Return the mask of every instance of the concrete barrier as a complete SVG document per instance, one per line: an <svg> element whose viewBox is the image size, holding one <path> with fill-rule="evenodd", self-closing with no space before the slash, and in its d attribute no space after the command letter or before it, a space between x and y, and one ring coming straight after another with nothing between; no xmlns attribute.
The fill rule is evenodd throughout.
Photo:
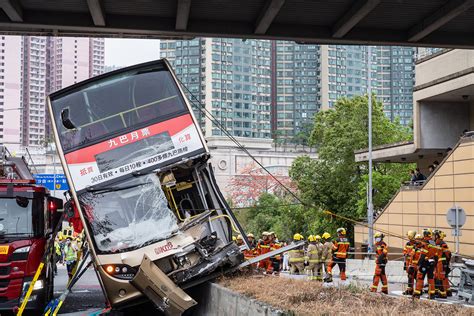
<svg viewBox="0 0 474 316"><path fill-rule="evenodd" d="M368 281L372 281L375 269L375 260L366 258L367 259L348 259L346 267L346 273L350 279ZM403 269L403 261L388 261L386 268L387 277L390 282L403 283L407 281L406 273Z"/></svg>
<svg viewBox="0 0 474 316"><path fill-rule="evenodd" d="M206 283L189 291L189 293L194 299L198 301L198 305L187 311L184 315L211 316L246 316L250 315L254 316L293 316L294 313L277 309L270 306L264 303L232 291L215 283Z"/></svg>

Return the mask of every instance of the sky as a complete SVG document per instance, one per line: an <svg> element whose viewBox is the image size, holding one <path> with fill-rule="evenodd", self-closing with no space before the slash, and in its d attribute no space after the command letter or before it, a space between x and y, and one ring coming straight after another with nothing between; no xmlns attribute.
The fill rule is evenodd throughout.
<svg viewBox="0 0 474 316"><path fill-rule="evenodd" d="M105 41L105 66L127 66L139 63L159 59L159 40L145 39L107 39Z"/></svg>

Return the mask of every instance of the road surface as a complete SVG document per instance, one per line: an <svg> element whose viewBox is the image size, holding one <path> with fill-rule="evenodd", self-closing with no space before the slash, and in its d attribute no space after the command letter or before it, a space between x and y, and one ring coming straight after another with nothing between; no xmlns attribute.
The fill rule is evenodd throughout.
<svg viewBox="0 0 474 316"><path fill-rule="evenodd" d="M73 287L73 292L69 294L60 311L59 315L69 315L70 313L74 313L78 315L84 315L93 310L98 310L105 307L105 298L103 294L94 269L90 267L81 278ZM65 291L68 279L66 267L58 264L58 274L55 278L55 298Z"/></svg>

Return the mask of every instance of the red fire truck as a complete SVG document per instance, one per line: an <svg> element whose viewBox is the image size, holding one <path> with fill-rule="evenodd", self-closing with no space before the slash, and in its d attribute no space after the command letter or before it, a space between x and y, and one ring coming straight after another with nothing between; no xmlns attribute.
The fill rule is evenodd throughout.
<svg viewBox="0 0 474 316"><path fill-rule="evenodd" d="M45 258L45 267L35 285L27 306L28 310L42 311L53 295L54 279L53 267L54 261L53 242L47 243L47 239L52 238L52 233L60 218L58 209L62 209L62 200L51 196L47 188L35 184L35 181L24 157L12 157L6 148L0 145L0 286L0 310L16 310L21 303L26 292L41 261Z"/></svg>

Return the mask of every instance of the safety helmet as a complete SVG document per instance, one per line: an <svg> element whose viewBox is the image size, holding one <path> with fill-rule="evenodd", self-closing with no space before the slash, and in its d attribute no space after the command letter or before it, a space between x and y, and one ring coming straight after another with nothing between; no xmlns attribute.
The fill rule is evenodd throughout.
<svg viewBox="0 0 474 316"><path fill-rule="evenodd" d="M320 241L321 240L321 236L317 235L314 236L315 240L316 241Z"/></svg>
<svg viewBox="0 0 474 316"><path fill-rule="evenodd" d="M294 234L293 238L295 241L299 241L304 239L304 236L298 233Z"/></svg>
<svg viewBox="0 0 474 316"><path fill-rule="evenodd" d="M262 236L268 236L269 234L269 232L265 231L263 233L262 231Z"/></svg>
<svg viewBox="0 0 474 316"><path fill-rule="evenodd" d="M342 235L346 235L346 229L344 228L338 228L337 231L337 233Z"/></svg>
<svg viewBox="0 0 474 316"><path fill-rule="evenodd" d="M232 240L235 241L238 239L234 236L232 236Z"/></svg>
<svg viewBox="0 0 474 316"><path fill-rule="evenodd" d="M315 236L313 235L309 235L308 238L309 243L310 242L314 242L315 240Z"/></svg>
<svg viewBox="0 0 474 316"><path fill-rule="evenodd" d="M255 238L253 234L252 233L248 233L247 236L247 238Z"/></svg>
<svg viewBox="0 0 474 316"><path fill-rule="evenodd" d="M432 237L432 233L431 229L427 228L423 230L423 237L427 237L431 238Z"/></svg>
<svg viewBox="0 0 474 316"><path fill-rule="evenodd" d="M267 233L270 235L272 235L276 236L275 232L272 231Z"/></svg>
<svg viewBox="0 0 474 316"><path fill-rule="evenodd" d="M326 239L330 239L331 237L331 236L328 232L324 232L322 236L322 238Z"/></svg>
<svg viewBox="0 0 474 316"><path fill-rule="evenodd" d="M423 236L420 234L416 234L414 239L419 241L423 239Z"/></svg>
<svg viewBox="0 0 474 316"><path fill-rule="evenodd" d="M416 235L416 231L410 230L407 232L407 236L409 240L413 240L414 239Z"/></svg>
<svg viewBox="0 0 474 316"><path fill-rule="evenodd" d="M238 240L243 240L242 236L240 234L235 238Z"/></svg>
<svg viewBox="0 0 474 316"><path fill-rule="evenodd" d="M379 238L383 239L385 237L383 233L379 232L378 232L374 234L374 238Z"/></svg>
<svg viewBox="0 0 474 316"><path fill-rule="evenodd" d="M442 241L446 236L446 235L444 231L440 231L439 239L440 238Z"/></svg>

